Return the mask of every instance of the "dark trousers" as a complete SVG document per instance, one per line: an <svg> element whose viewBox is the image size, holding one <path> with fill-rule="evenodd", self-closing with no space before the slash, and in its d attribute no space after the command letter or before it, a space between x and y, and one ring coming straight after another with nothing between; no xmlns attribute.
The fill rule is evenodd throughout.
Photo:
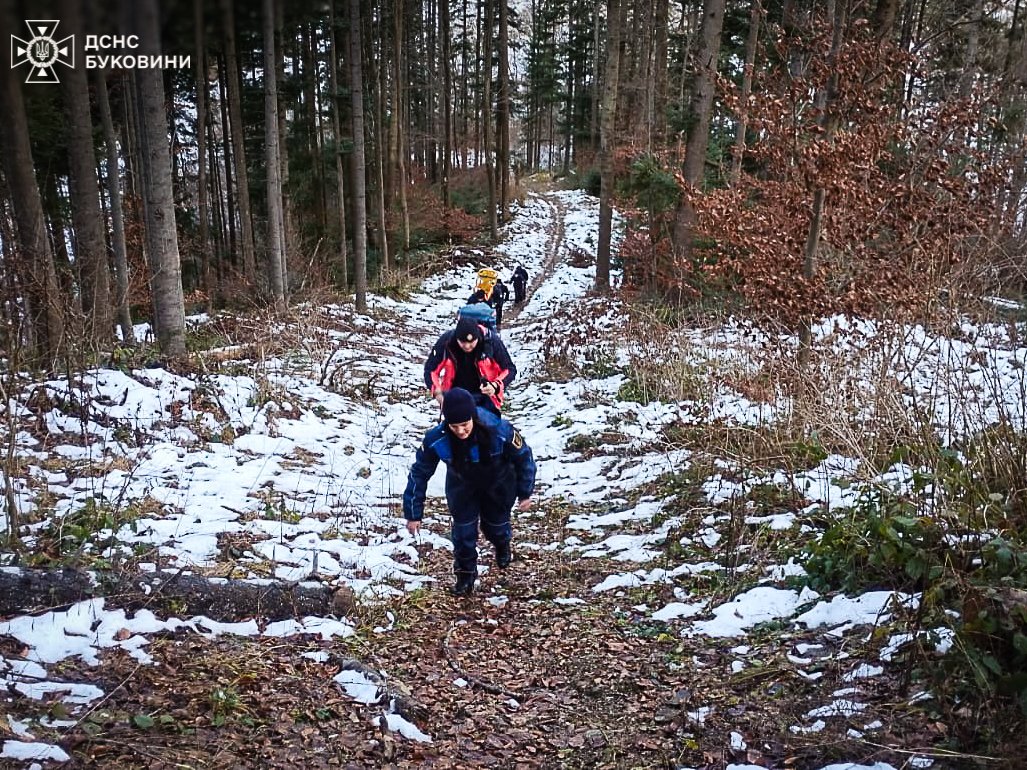
<svg viewBox="0 0 1027 770"><path fill-rule="evenodd" d="M519 304L524 303L526 291L526 285L521 283L514 283L514 300L515 304Z"/></svg>
<svg viewBox="0 0 1027 770"><path fill-rule="evenodd" d="M511 506L497 508L493 502L483 505L479 499L463 501L465 504L455 509L451 508L452 518L451 537L454 550L454 573L477 574L477 546L479 526L486 540L495 545L507 543L512 539L512 529L510 513Z"/></svg>

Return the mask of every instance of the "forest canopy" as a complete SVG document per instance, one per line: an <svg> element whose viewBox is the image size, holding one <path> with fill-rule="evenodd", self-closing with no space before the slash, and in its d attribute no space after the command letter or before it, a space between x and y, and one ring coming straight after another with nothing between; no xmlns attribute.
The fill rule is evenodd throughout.
<svg viewBox="0 0 1027 770"><path fill-rule="evenodd" d="M6 2L2 22L12 33L12 68L4 67L0 239L5 293L4 349L20 351L25 364L48 366L134 343L133 322L150 321L162 357L183 354L185 312L233 306L282 308L315 290L349 293L364 308L368 289L387 289L441 265L452 244L494 240L529 174L542 173L601 195L597 290L610 289L610 207L628 213L627 238L615 260L624 268L623 286L676 303L739 307L792 329L832 312L923 312L956 286L1016 294L1022 286L1025 97L1024 38L1019 10L1000 3L727 2L541 0L529 5L482 0L441 3L190 0ZM34 26L30 19L53 19L51 28Z"/></svg>

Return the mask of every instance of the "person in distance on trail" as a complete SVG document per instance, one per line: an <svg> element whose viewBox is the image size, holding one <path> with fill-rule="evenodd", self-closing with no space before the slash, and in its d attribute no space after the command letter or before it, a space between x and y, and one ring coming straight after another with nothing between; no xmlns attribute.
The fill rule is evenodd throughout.
<svg viewBox="0 0 1027 770"><path fill-rule="evenodd" d="M488 268L484 268L478 271L475 289L467 300L467 304L474 304L479 302L483 302L493 307L494 288L498 280L498 272Z"/></svg>
<svg viewBox="0 0 1027 770"><path fill-rule="evenodd" d="M487 328L468 318L461 318L454 329L443 333L432 348L424 364L424 381L432 396L442 405L444 393L454 387L460 387L472 393L477 405L486 408L499 417L506 390L516 376L517 370L502 340Z"/></svg>
<svg viewBox="0 0 1027 770"><path fill-rule="evenodd" d="M492 305L496 313L496 324L497 330L501 328L504 304L509 297L509 288L498 278L492 292Z"/></svg>
<svg viewBox="0 0 1027 770"><path fill-rule="evenodd" d="M467 305L484 304L494 310L494 319L496 333L501 329L503 306L509 295L507 288L498 277L494 278L489 276L495 275L495 271L489 270L479 271L479 276L483 273L489 274L484 279L480 277L476 288L468 298L466 302Z"/></svg>
<svg viewBox="0 0 1027 770"><path fill-rule="evenodd" d="M511 511L516 501L518 510L530 509L536 471L532 450L511 423L476 405L473 395L463 388L455 387L445 393L442 405L443 422L426 433L409 473L403 497L403 513L408 531L415 537L420 528L428 483L441 460L447 466L445 486L447 503L452 518L451 539L453 544L455 583L449 592L457 596L468 596L473 592L478 566L478 528L495 549L495 564L503 570L513 560Z"/></svg>
<svg viewBox="0 0 1027 770"><path fill-rule="evenodd" d="M526 287L528 280L528 273L522 265L518 265L513 274L511 279L514 289L514 302L515 306L519 306L525 301L526 295Z"/></svg>
<svg viewBox="0 0 1027 770"><path fill-rule="evenodd" d="M487 291L483 288L480 287L475 289L467 299L466 304L484 303L494 308L494 287Z"/></svg>

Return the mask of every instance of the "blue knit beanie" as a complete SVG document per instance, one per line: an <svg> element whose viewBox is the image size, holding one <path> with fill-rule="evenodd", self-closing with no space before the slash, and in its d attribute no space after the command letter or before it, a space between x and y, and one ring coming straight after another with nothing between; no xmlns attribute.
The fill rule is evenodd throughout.
<svg viewBox="0 0 1027 770"><path fill-rule="evenodd" d="M442 407L442 412L446 422L450 424L457 424L466 422L474 417L476 410L475 400L471 393L464 389L457 387L445 392Z"/></svg>

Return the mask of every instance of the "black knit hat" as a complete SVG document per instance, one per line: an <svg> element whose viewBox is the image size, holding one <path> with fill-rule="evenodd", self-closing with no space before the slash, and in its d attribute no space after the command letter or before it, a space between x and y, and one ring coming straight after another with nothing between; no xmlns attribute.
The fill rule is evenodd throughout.
<svg viewBox="0 0 1027 770"><path fill-rule="evenodd" d="M442 407L442 412L446 422L450 424L457 424L466 422L474 417L476 409L474 397L467 390L457 387L445 392Z"/></svg>
<svg viewBox="0 0 1027 770"><path fill-rule="evenodd" d="M482 341L482 333L478 324L473 320L469 318L460 318L457 323L454 336L456 340L468 342L472 340Z"/></svg>

